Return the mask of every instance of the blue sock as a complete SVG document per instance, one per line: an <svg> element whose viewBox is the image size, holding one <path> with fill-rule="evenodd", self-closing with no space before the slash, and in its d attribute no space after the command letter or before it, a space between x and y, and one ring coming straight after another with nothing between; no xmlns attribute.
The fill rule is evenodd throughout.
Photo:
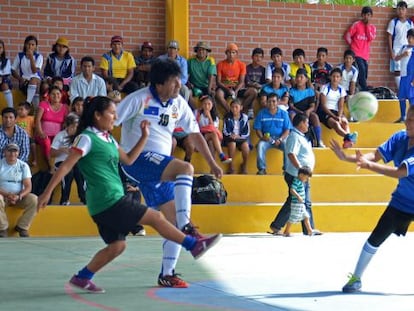
<svg viewBox="0 0 414 311"><path fill-rule="evenodd" d="M194 237L187 235L182 243L182 246L187 250L192 250L197 242L197 239Z"/></svg>
<svg viewBox="0 0 414 311"><path fill-rule="evenodd" d="M78 272L77 277L84 279L86 279L91 280L93 277L95 273L92 272L85 266L83 269Z"/></svg>
<svg viewBox="0 0 414 311"><path fill-rule="evenodd" d="M400 111L401 119L405 120L406 116L406 100L404 99L405 100L401 100L399 101L400 107Z"/></svg>
<svg viewBox="0 0 414 311"><path fill-rule="evenodd" d="M225 154L223 152L219 154L220 159L224 158Z"/></svg>
<svg viewBox="0 0 414 311"><path fill-rule="evenodd" d="M315 126L314 129L316 138L318 142L321 141L321 127L319 126Z"/></svg>

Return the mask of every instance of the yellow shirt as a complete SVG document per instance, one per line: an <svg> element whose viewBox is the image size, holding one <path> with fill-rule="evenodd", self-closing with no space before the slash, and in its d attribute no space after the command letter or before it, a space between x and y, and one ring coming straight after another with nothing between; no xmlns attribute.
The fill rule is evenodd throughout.
<svg viewBox="0 0 414 311"><path fill-rule="evenodd" d="M290 74L289 74L292 79L295 79L297 70L299 69L298 65L296 63L292 62L290 65ZM310 65L309 65L305 63L304 65L304 69L306 70L309 81L311 78L312 71Z"/></svg>
<svg viewBox="0 0 414 311"><path fill-rule="evenodd" d="M112 77L117 78L123 79L127 76L128 70L137 67L132 53L126 51L122 51L121 56L117 57L111 52L105 53L101 59L100 68L108 71L108 75Z"/></svg>

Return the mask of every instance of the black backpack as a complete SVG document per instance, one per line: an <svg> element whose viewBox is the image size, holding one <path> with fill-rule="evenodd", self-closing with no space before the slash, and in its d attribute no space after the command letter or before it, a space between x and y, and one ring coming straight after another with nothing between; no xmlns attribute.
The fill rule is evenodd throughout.
<svg viewBox="0 0 414 311"><path fill-rule="evenodd" d="M192 204L221 204L226 202L227 197L227 193L222 182L212 175L203 175L196 177L195 176L193 180L192 193Z"/></svg>

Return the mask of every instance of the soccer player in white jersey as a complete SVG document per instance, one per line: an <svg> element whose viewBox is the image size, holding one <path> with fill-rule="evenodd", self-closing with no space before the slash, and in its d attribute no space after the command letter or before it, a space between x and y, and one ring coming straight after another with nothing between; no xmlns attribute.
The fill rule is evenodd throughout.
<svg viewBox="0 0 414 311"><path fill-rule="evenodd" d="M123 169L128 176L137 182L148 206L161 211L169 221L188 234L199 236L199 234L190 223L191 201L191 194L194 168L191 164L170 156L172 141L172 133L177 126L183 128L194 142L196 148L206 160L215 176L221 179L223 171L214 160L200 131L194 115L184 98L179 95L181 85L180 76L180 69L174 61L168 60L156 60L152 67L150 74L150 86L139 90L129 95L118 105L116 125L122 124L121 139L121 146L128 152L141 137L140 122L145 119L151 122L151 131L143 151L136 161L130 166L123 166ZM189 285L175 274L175 268L182 246L166 239L163 243L163 255L161 272L158 278L158 285L166 287L185 288Z"/></svg>

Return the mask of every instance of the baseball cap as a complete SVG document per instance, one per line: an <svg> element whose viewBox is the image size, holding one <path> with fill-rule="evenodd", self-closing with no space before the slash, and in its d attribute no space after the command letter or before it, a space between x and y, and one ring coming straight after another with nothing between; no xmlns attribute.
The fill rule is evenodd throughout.
<svg viewBox="0 0 414 311"><path fill-rule="evenodd" d="M207 52L211 52L211 50L207 42L198 42L194 48L194 51L197 51L198 47L199 48L205 49Z"/></svg>
<svg viewBox="0 0 414 311"><path fill-rule="evenodd" d="M111 40L111 44L117 42L123 43L123 38L121 36L117 35L116 35L112 37Z"/></svg>
<svg viewBox="0 0 414 311"><path fill-rule="evenodd" d="M69 42L67 38L63 37L59 37L56 42L56 44L58 44L64 46L69 47Z"/></svg>
<svg viewBox="0 0 414 311"><path fill-rule="evenodd" d="M173 40L169 41L169 42L167 46L167 48L172 48L179 49L179 44L176 40Z"/></svg>
<svg viewBox="0 0 414 311"><path fill-rule="evenodd" d="M234 50L238 52L238 47L235 43L232 43L228 44L228 45L225 52L229 51Z"/></svg>
<svg viewBox="0 0 414 311"><path fill-rule="evenodd" d="M5 149L8 151L15 150L15 151L19 151L19 149L20 149L18 145L14 143L9 143L6 147Z"/></svg>
<svg viewBox="0 0 414 311"><path fill-rule="evenodd" d="M153 47L151 42L147 41L145 41L141 46L141 50L145 49L143 48L148 48L152 50L153 50Z"/></svg>

